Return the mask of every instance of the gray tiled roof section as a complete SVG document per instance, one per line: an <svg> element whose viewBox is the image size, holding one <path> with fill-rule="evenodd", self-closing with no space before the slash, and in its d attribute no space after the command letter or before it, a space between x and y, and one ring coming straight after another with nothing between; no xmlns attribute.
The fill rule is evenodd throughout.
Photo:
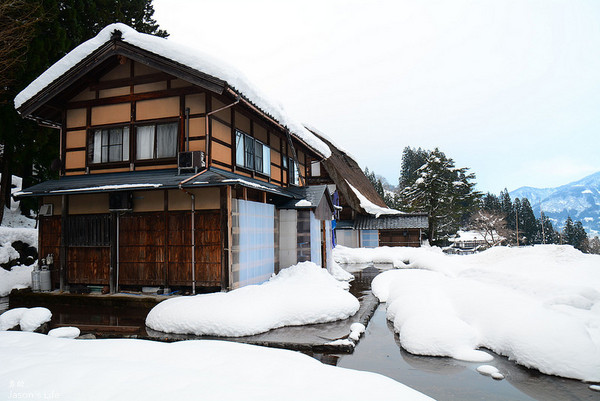
<svg viewBox="0 0 600 401"><path fill-rule="evenodd" d="M370 216L360 215L354 220L354 229L370 229L374 230L399 229L424 229L428 228L428 216L425 214L402 214L404 215L384 216L377 218Z"/></svg>
<svg viewBox="0 0 600 401"><path fill-rule="evenodd" d="M177 169L168 169L164 170L155 170L115 173L101 174L91 174L71 176L64 176L57 180L49 180L25 189L15 196L16 198L34 196L91 193L156 189L164 189L177 188L180 182L194 175L194 173L177 174ZM285 189L269 183L247 177L242 177L234 173L210 167L210 169L183 185L184 188L190 188L238 184L250 188L255 188L290 198L295 197L295 194L289 192Z"/></svg>
<svg viewBox="0 0 600 401"><path fill-rule="evenodd" d="M325 185L313 185L315 186L298 187L286 188L288 192L295 194L295 198L290 200L283 204L278 206L278 208L285 209L295 209L316 208L321 202L325 193L327 186ZM308 200L311 204L311 206L297 206L296 203L303 199Z"/></svg>

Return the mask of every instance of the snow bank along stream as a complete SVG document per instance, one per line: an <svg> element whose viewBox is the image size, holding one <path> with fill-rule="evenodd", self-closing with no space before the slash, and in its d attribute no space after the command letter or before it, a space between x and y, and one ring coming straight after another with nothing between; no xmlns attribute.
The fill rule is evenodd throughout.
<svg viewBox="0 0 600 401"><path fill-rule="evenodd" d="M387 318L393 323L403 348L414 354L451 357L482 362L491 360L492 356L477 348L484 347L506 356L522 365L537 369L544 373L594 382L600 381L600 256L584 254L569 246L544 245L534 247L516 248L496 247L476 255L450 256L443 254L439 248L397 248L353 249L337 247L333 255L339 263L376 261L393 263L397 267L409 267L384 272L375 278L372 285L374 294L382 301L387 303Z"/></svg>
<svg viewBox="0 0 600 401"><path fill-rule="evenodd" d="M258 334L278 327L330 322L347 318L355 314L359 308L359 300L346 290L347 283L336 280L328 271L311 262L303 262L283 270L267 282L260 285L251 285L225 293L217 293L175 298L163 301L152 309L146 319L146 325L152 329L169 333L237 337Z"/></svg>

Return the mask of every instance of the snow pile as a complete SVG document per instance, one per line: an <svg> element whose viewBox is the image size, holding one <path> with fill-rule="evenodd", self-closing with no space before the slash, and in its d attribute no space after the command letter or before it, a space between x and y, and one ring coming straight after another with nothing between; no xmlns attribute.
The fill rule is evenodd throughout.
<svg viewBox="0 0 600 401"><path fill-rule="evenodd" d="M33 247L38 248L38 234L37 229L31 228L16 228L0 226L0 263L6 263L11 260L19 258L19 254L12 246L12 242L21 241Z"/></svg>
<svg viewBox="0 0 600 401"><path fill-rule="evenodd" d="M350 339L356 342L358 341L360 337L365 331L365 326L361 323L356 322L352 324L350 328L351 332L349 336Z"/></svg>
<svg viewBox="0 0 600 401"><path fill-rule="evenodd" d="M449 263L449 259L440 248L425 246L419 248L409 247L389 247L367 248L351 248L340 245L337 245L333 250L333 257L336 262L342 264L362 264L364 265L372 263L385 264L391 264L395 267L421 267L434 265L440 267L445 266Z"/></svg>
<svg viewBox="0 0 600 401"><path fill-rule="evenodd" d="M337 263L333 260L331 260L327 267L328 272L337 280L341 282L346 282L348 283L353 280L355 277L350 273L345 270ZM344 286L345 290L349 288L349 284L348 286Z"/></svg>
<svg viewBox="0 0 600 401"><path fill-rule="evenodd" d="M167 343L130 339L79 340L55 338L34 333L0 332L0 353L2 360L0 367L0 381L7 384L0 387L0 399L35 398L70 400L81 400L83 394L86 400L175 400L200 398L211 400L361 400L430 400L432 399L404 385L382 375L326 365L302 353L223 341L185 341ZM9 381L18 385L8 386Z"/></svg>
<svg viewBox="0 0 600 401"><path fill-rule="evenodd" d="M47 308L39 307L32 308L19 308L11 309L0 315L0 331L8 330L19 325L22 331L34 331L43 324L51 320L52 313Z"/></svg>
<svg viewBox="0 0 600 401"><path fill-rule="evenodd" d="M476 370L481 374L487 376L489 376L497 380L501 380L504 379L504 375L500 373L498 369L496 367L489 365L482 365L476 368Z"/></svg>
<svg viewBox="0 0 600 401"><path fill-rule="evenodd" d="M399 215L404 213L398 210L383 207L376 205L370 201L358 190L354 187L346 180L346 182L351 189L356 195L360 202L360 206L368 213L375 216L377 218L382 215Z"/></svg>
<svg viewBox="0 0 600 401"><path fill-rule="evenodd" d="M23 265L13 266L10 271L0 268L0 297L8 296L12 289L19 289L31 287L31 273L37 263L32 264L34 265L27 266Z"/></svg>
<svg viewBox="0 0 600 401"><path fill-rule="evenodd" d="M80 329L76 327L61 327L50 330L47 335L58 338L69 338L73 339L79 337L80 335Z"/></svg>
<svg viewBox="0 0 600 401"><path fill-rule="evenodd" d="M393 322L403 347L414 354L450 356L460 359L483 361L490 357L476 348L486 347L525 366L535 368L544 373L590 381L600 381L600 256L583 254L570 246L543 245L532 247L517 248L497 247L478 254L465 256L447 256L428 249L397 250L398 258L408 257L409 266L420 268L386 271L375 278L372 285L373 292L380 300L388 302L387 317Z"/></svg>
<svg viewBox="0 0 600 401"><path fill-rule="evenodd" d="M283 270L267 282L260 285L247 286L225 293L217 293L175 298L163 301L152 309L146 319L146 325L155 330L171 333L225 336L236 337L257 334L279 327L329 322L344 319L356 313L359 308L359 301L352 295L343 289L345 283L340 283L325 270L311 262L303 262Z"/></svg>
<svg viewBox="0 0 600 401"><path fill-rule="evenodd" d="M259 90L238 70L206 53L163 38L141 33L122 23L115 23L107 26L95 37L81 44L74 49L53 65L16 96L14 103L17 109L100 47L110 40L114 31L120 31L124 42L179 63L196 70L218 78L227 82L230 86L243 94L250 102L288 128L290 132L326 158L331 155L329 147L308 130L300 123L288 115L280 104L271 100Z"/></svg>
<svg viewBox="0 0 600 401"><path fill-rule="evenodd" d="M298 207L311 207L312 205L313 204L309 201L305 199L299 200L301 201L296 202L295 206Z"/></svg>

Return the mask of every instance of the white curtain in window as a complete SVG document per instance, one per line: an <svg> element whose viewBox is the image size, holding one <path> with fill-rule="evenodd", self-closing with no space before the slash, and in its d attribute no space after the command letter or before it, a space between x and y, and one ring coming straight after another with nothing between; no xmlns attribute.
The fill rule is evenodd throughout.
<svg viewBox="0 0 600 401"><path fill-rule="evenodd" d="M102 162L102 130L95 130L94 132L93 145L93 158L92 162L94 163L98 163Z"/></svg>
<svg viewBox="0 0 600 401"><path fill-rule="evenodd" d="M266 175L270 176L271 169L270 166L271 162L270 158L271 154L270 148L266 145L263 144L263 171Z"/></svg>
<svg viewBox="0 0 600 401"><path fill-rule="evenodd" d="M243 134L238 131L237 133L236 131L236 164L240 166L244 166L244 145Z"/></svg>
<svg viewBox="0 0 600 401"><path fill-rule="evenodd" d="M123 127L123 139L122 143L123 151L123 156L122 160L124 161L128 161L129 159L129 127Z"/></svg>
<svg viewBox="0 0 600 401"><path fill-rule="evenodd" d="M172 123L166 124L157 125L157 133L156 131L157 139L157 158L175 157L177 148L177 123Z"/></svg>
<svg viewBox="0 0 600 401"><path fill-rule="evenodd" d="M137 127L136 150L137 148L136 157L138 160L143 159L151 159L155 156L153 155L154 147L154 132L155 126L145 126Z"/></svg>
<svg viewBox="0 0 600 401"><path fill-rule="evenodd" d="M259 172L263 172L263 150L262 143L256 140L255 141L255 150L254 148L255 154L255 170Z"/></svg>

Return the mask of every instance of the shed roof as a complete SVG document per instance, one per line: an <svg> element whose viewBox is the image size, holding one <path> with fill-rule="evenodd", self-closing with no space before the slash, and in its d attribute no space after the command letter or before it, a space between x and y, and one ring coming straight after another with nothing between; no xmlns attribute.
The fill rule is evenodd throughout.
<svg viewBox="0 0 600 401"><path fill-rule="evenodd" d="M329 192L326 185L315 185L313 186L298 187L286 188L287 192L295 194L296 198L288 200L284 203L278 206L278 208L285 209L313 209L318 207L324 199L328 202L330 209L334 209Z"/></svg>
<svg viewBox="0 0 600 401"><path fill-rule="evenodd" d="M25 197L55 195L78 194L156 189L169 189L178 188L180 182L193 176L194 173L178 174L177 169L167 169L163 170L150 170L142 171L64 176L57 180L49 180L25 189L12 195L17 199ZM241 177L233 173L213 167L181 186L185 189L229 185L239 185L249 188L261 190L288 198L296 198L298 195L276 185L247 177Z"/></svg>
<svg viewBox="0 0 600 401"><path fill-rule="evenodd" d="M428 218L427 214L401 214L403 215L391 216L381 216L377 218L369 216L360 215L354 220L354 229L377 230L408 229L428 229Z"/></svg>
<svg viewBox="0 0 600 401"><path fill-rule="evenodd" d="M16 96L14 103L17 110L27 116L32 115L35 109L32 105L49 99L49 92L64 90L72 82L74 77L81 77L81 74L108 57L118 54L135 56L136 51L158 57L161 64L175 66L183 79L195 78L205 82L203 86L219 93L227 87L288 130L299 140L324 157L329 157L330 153L329 147L298 122L287 114L279 103L273 101L255 86L238 70L206 53L163 38L141 33L122 23L116 23L106 26L93 38L79 45L50 67ZM138 61L148 64L154 61L142 56Z"/></svg>

